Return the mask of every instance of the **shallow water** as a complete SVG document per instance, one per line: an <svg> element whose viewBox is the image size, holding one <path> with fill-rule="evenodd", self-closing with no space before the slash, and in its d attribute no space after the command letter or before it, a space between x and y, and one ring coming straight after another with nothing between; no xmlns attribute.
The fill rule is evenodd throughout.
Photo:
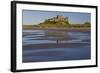
<svg viewBox="0 0 100 73"><path fill-rule="evenodd" d="M90 37L90 32L76 32L60 31L56 31L52 30L54 31L46 30L23 30L23 43L22 41L23 45L23 62L37 62L50 61L54 61L69 60L79 60L90 59L91 57L91 53L90 40L91 42ZM39 47L42 45L44 47ZM64 44L64 48L63 46ZM36 46L37 45L39 46Z"/></svg>

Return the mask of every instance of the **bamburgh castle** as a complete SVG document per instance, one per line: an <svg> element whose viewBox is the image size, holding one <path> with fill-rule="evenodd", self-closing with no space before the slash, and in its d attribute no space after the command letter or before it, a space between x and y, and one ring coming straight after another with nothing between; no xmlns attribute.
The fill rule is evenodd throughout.
<svg viewBox="0 0 100 73"><path fill-rule="evenodd" d="M63 22L64 21L68 21L68 17L65 17L61 15L56 15L58 16L48 19L48 21L52 21L59 22L57 21Z"/></svg>
<svg viewBox="0 0 100 73"><path fill-rule="evenodd" d="M76 24L74 25L69 22L69 18L62 15L58 15L51 18L43 20L45 21L35 25L24 25L25 30L27 28L53 28L60 27L58 28L67 27L73 27L77 28L82 27L90 27L91 25L89 22L84 24L83 22L84 25Z"/></svg>

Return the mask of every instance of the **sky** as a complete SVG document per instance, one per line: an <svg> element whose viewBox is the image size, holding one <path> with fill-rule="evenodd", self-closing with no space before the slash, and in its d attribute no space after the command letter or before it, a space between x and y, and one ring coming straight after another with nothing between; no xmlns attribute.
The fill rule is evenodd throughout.
<svg viewBox="0 0 100 73"><path fill-rule="evenodd" d="M86 22L91 22L91 14L89 13L84 13L80 12L82 13L78 12L64 12L50 11L44 11L30 10L23 10L22 15L23 15L22 18L23 22L22 20L24 26L25 25L33 25L38 24L45 21L47 19L49 19L58 15L63 15L64 17L68 17L69 18L69 22L72 24L82 24Z"/></svg>

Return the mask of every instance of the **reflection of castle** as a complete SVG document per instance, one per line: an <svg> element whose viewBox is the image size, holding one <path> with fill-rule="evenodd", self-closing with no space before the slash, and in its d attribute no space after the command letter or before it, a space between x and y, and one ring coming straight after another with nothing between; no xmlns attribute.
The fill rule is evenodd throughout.
<svg viewBox="0 0 100 73"><path fill-rule="evenodd" d="M68 17L65 17L61 15L57 15L57 16L47 20L49 21L53 21L58 22L58 21L63 22L64 21L68 21Z"/></svg>

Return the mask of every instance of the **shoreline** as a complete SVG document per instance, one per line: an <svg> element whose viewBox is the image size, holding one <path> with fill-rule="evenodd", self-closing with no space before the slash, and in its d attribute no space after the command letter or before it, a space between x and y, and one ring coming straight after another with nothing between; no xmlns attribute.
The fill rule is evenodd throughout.
<svg viewBox="0 0 100 73"><path fill-rule="evenodd" d="M83 27L85 28L23 28L23 30L51 30L64 31L91 31L91 28L87 28Z"/></svg>

